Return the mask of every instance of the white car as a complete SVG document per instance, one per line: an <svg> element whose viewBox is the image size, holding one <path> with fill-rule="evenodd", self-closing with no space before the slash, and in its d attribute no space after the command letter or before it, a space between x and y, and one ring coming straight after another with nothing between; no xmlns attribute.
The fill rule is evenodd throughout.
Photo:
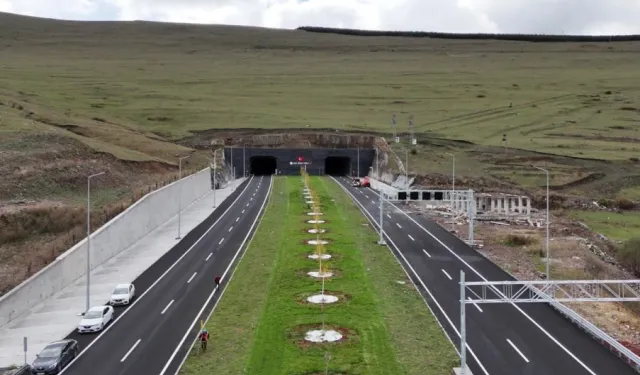
<svg viewBox="0 0 640 375"><path fill-rule="evenodd" d="M109 302L112 306L123 305L127 305L131 303L135 296L135 286L132 284L117 284L113 292Z"/></svg>
<svg viewBox="0 0 640 375"><path fill-rule="evenodd" d="M86 312L83 317L79 324L77 329L79 333L92 332L98 332L102 330L107 324L113 320L114 316L114 311L113 307L109 306L96 306L98 307L93 307Z"/></svg>

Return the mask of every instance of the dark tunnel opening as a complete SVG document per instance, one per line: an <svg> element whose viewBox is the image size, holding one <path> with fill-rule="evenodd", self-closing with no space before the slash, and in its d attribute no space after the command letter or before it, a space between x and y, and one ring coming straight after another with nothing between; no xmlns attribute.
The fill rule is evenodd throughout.
<svg viewBox="0 0 640 375"><path fill-rule="evenodd" d="M250 158L250 174L257 175L271 175L275 174L277 167L277 161L276 157L270 156L254 156Z"/></svg>
<svg viewBox="0 0 640 375"><path fill-rule="evenodd" d="M337 156L332 156L325 159L325 169L324 167L325 174L329 175L338 176L349 175L350 171L351 161L349 157Z"/></svg>

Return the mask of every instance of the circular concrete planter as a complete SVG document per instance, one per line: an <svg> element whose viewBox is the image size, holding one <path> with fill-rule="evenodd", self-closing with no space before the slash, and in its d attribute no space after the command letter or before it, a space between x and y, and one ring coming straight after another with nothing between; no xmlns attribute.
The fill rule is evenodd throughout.
<svg viewBox="0 0 640 375"><path fill-rule="evenodd" d="M310 229L309 228L308 233L315 234L324 233L327 231L324 229Z"/></svg>
<svg viewBox="0 0 640 375"><path fill-rule="evenodd" d="M327 271L325 272L312 271L308 272L308 275L315 278L328 278L332 276L333 276L333 272Z"/></svg>
<svg viewBox="0 0 640 375"><path fill-rule="evenodd" d="M313 260L317 260L320 258L323 260L328 260L332 258L332 256L328 254L322 254L321 258L318 254L310 254L312 255L308 255L308 258Z"/></svg>
<svg viewBox="0 0 640 375"><path fill-rule="evenodd" d="M307 332L305 336L305 340L311 342L317 343L328 342L334 342L338 341L343 338L342 334L337 331L333 330L313 330Z"/></svg>
<svg viewBox="0 0 640 375"><path fill-rule="evenodd" d="M326 294L316 294L318 295L313 295L307 298L308 303L319 304L329 304L334 303L338 301L338 297Z"/></svg>
<svg viewBox="0 0 640 375"><path fill-rule="evenodd" d="M329 243L329 241L323 240L307 240L306 243L310 245L316 245L320 244L325 245Z"/></svg>

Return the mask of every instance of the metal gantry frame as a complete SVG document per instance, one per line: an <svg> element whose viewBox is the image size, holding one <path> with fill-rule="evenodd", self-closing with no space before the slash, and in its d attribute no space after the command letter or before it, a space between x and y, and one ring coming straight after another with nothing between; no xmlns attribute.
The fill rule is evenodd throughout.
<svg viewBox="0 0 640 375"><path fill-rule="evenodd" d="M565 302L640 302L640 280L636 279L628 280L553 280L531 281L495 281L465 282L465 272L460 270L460 334L461 338L460 347L461 369L460 375L467 375L466 354L466 324L465 320L467 304L512 303L542 303ZM469 291L470 297L466 296Z"/></svg>

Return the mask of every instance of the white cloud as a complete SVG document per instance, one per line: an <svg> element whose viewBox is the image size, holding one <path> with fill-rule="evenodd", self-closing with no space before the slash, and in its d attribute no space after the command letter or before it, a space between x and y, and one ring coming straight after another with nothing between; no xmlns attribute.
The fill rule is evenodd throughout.
<svg viewBox="0 0 640 375"><path fill-rule="evenodd" d="M312 25L369 29L417 30L455 32L558 33L602 34L613 33L640 33L640 1L636 0L59 0L0 0L0 11L56 18L77 19L100 19L145 20L196 23L213 23L293 28L303 25Z"/></svg>

